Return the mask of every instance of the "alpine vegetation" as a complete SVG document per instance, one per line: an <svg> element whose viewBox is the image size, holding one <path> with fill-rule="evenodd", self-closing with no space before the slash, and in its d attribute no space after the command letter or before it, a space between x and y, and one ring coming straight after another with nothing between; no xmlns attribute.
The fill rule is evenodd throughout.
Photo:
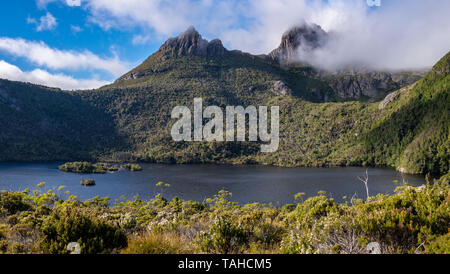
<svg viewBox="0 0 450 274"><path fill-rule="evenodd" d="M203 110L203 102L202 98L195 98L193 118L194 123L192 132L192 114L189 108L185 106L177 106L172 110L171 119L179 119L172 127L171 134L174 141L184 141L188 142L192 141L199 142L203 141L212 142L214 141L221 142L225 141L230 142L246 142L246 123L248 119L248 141L257 143L259 135L259 141L267 143L261 145L261 152L277 152L279 145L279 106L272 106L270 117L271 120L270 125L271 129L269 134L268 127L268 106L261 106L257 109L256 107L251 105L244 109L244 106L227 106L225 120L226 130L224 138L224 115L222 109L218 106L208 106ZM203 127L203 119L211 119L206 123Z"/></svg>

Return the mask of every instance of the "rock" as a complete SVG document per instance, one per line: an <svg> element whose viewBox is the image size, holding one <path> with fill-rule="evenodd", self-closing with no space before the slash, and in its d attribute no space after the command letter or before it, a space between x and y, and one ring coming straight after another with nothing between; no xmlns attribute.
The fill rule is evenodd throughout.
<svg viewBox="0 0 450 274"><path fill-rule="evenodd" d="M210 41L207 48L207 55L210 56L222 56L225 54L226 50L223 45L220 39L215 39L211 41Z"/></svg>
<svg viewBox="0 0 450 274"><path fill-rule="evenodd" d="M76 255L81 254L81 248L79 243L75 242L72 242L67 245L67 250L69 253L70 254L74 254Z"/></svg>
<svg viewBox="0 0 450 274"><path fill-rule="evenodd" d="M381 247L379 243L377 242L372 242L368 244L367 243L366 250L369 254L382 254L381 251Z"/></svg>
<svg viewBox="0 0 450 274"><path fill-rule="evenodd" d="M382 96L386 91L393 90L399 87L393 80L390 73L382 72L375 72L367 71L369 72L361 71L352 70L348 71L340 71L333 73L330 77L329 86L335 91L337 95L343 98L360 98L364 96L371 98Z"/></svg>
<svg viewBox="0 0 450 274"><path fill-rule="evenodd" d="M183 56L198 56L202 57L211 56L220 56L225 54L226 50L223 46L221 41L217 39L213 40L210 42L202 38L202 37L197 31L194 27L189 27L188 29L177 37L168 39L161 47L159 51L163 52L166 56L178 57Z"/></svg>
<svg viewBox="0 0 450 274"><path fill-rule="evenodd" d="M303 25L294 27L289 30L283 34L281 43L279 47L270 53L269 52L269 57L274 60L276 60L283 64L296 62L300 61L301 57L299 54L299 48L307 52L323 46L326 42L328 38L328 34L318 25L314 24L310 25L305 23Z"/></svg>
<svg viewBox="0 0 450 274"><path fill-rule="evenodd" d="M387 107L387 105L388 105L394 101L396 101L400 96L400 90L393 92L387 95L383 101L379 103L378 109L381 110Z"/></svg>
<svg viewBox="0 0 450 274"><path fill-rule="evenodd" d="M402 94L405 93L410 90L416 85L414 84L410 85L410 86L402 88L387 95L380 103L378 107L379 110L381 110L385 108L391 103L399 99Z"/></svg>
<svg viewBox="0 0 450 274"><path fill-rule="evenodd" d="M271 91L275 93L276 95L285 96L292 96L292 90L282 81L273 81L271 82L272 86Z"/></svg>

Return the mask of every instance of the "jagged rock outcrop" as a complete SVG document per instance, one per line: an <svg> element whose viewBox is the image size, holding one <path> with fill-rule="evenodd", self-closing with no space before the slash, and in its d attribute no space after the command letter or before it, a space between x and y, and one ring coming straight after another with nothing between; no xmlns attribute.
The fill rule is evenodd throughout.
<svg viewBox="0 0 450 274"><path fill-rule="evenodd" d="M301 61L301 56L299 56L299 50L306 52L310 51L323 46L326 42L328 38L328 35L319 25L313 24L310 25L305 23L304 25L294 27L289 30L283 34L282 39L280 46L276 49L269 53L269 57L274 60L278 61L283 64L291 63Z"/></svg>
<svg viewBox="0 0 450 274"><path fill-rule="evenodd" d="M168 39L160 48L157 52L148 58L147 60L152 60L151 62L157 61L158 62L167 60L171 58L176 58L186 56L194 56L208 58L215 58L224 56L227 52L220 39L213 40L209 42L200 35L194 27L189 27L186 31L182 33L177 37ZM145 61L142 65L122 76L116 81L124 81L142 78L151 75L163 73L167 72L167 69L156 68L152 66L147 66Z"/></svg>
<svg viewBox="0 0 450 274"><path fill-rule="evenodd" d="M168 39L161 47L159 51L164 53L165 56L169 57L192 56L199 56L203 57L210 56L221 56L225 54L226 50L223 46L221 41L217 39L213 40L210 42L202 38L202 36L198 33L194 27L189 27L185 32L181 34L177 37Z"/></svg>

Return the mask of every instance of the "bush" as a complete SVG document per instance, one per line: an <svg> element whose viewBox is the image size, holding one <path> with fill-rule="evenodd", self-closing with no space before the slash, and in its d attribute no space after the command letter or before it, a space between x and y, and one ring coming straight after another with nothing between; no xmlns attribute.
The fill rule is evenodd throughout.
<svg viewBox="0 0 450 274"><path fill-rule="evenodd" d="M20 211L26 211L31 209L31 205L24 200L25 194L21 193L14 193L3 191L0 194L0 208L6 210L7 214L14 214Z"/></svg>
<svg viewBox="0 0 450 274"><path fill-rule="evenodd" d="M41 230L42 235L41 248L47 252L54 254L63 254L67 253L66 247L71 242L78 242L81 247L81 253L86 254L108 253L127 247L127 238L124 232L116 227L111 225L80 208L67 207L55 210L53 214L44 221Z"/></svg>
<svg viewBox="0 0 450 274"><path fill-rule="evenodd" d="M225 217L218 217L215 221L211 226L208 233L203 234L199 237L198 244L202 251L216 253L225 254L236 253L240 253L248 246L249 240L249 236L247 231L239 226L234 224L229 218Z"/></svg>
<svg viewBox="0 0 450 274"><path fill-rule="evenodd" d="M140 165L136 164L125 164L121 166L121 168L126 169L133 172L136 171L142 171L142 167Z"/></svg>

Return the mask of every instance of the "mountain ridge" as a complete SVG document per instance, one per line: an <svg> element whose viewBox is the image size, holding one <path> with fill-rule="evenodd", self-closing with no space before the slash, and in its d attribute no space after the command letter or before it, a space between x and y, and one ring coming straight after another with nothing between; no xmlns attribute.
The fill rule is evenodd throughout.
<svg viewBox="0 0 450 274"><path fill-rule="evenodd" d="M326 45L329 35L319 26L314 24L310 25L305 23L299 26L293 27L283 34L279 47L266 55L254 55L236 50L228 51L219 39L208 41L203 38L194 27L190 27L184 32L174 38L170 38L154 53L141 64L115 81L112 85L122 82L121 86L128 85L122 81L135 80L152 74L165 73L169 71L168 66L163 66L158 63L166 63L173 59L197 57L207 63L212 59L221 60L231 58L253 59L261 64L258 65L286 71L299 77L306 77L322 83L331 89L320 96L316 96L315 100L329 101L352 100L369 100L374 101L383 99L388 93L413 83L427 74L423 71L389 72L355 68L336 71L326 71L314 67L303 61L298 54L300 48L306 53ZM300 90L291 94L300 94ZM281 78L274 81L282 81L286 84Z"/></svg>

